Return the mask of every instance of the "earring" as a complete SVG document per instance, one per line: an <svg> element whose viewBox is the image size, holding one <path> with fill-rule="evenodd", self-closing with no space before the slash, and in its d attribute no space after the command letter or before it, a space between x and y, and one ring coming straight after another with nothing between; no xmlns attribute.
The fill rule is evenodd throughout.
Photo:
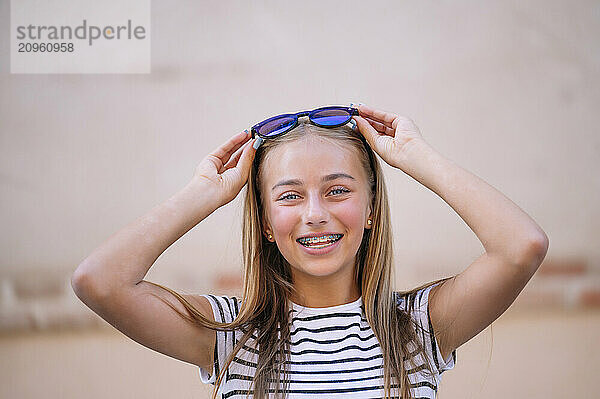
<svg viewBox="0 0 600 399"><path fill-rule="evenodd" d="M269 233L268 235L268 239L269 241L273 239L273 235Z"/></svg>
<svg viewBox="0 0 600 399"><path fill-rule="evenodd" d="M371 225L372 224L372 220L370 219L368 219L367 222L368 225Z"/></svg>

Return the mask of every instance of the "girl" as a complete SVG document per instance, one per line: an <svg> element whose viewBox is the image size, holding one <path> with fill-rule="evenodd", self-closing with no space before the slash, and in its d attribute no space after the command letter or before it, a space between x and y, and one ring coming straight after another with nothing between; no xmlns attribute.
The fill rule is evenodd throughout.
<svg viewBox="0 0 600 399"><path fill-rule="evenodd" d="M548 249L548 239L540 227L521 209L487 183L440 155L425 141L412 120L362 105L358 107L330 107L273 117L233 137L206 157L198 166L190 183L174 196L110 238L82 262L72 277L73 288L84 303L127 336L154 350L198 366L202 382L215 384L213 398L270 397L435 398L443 372L454 367L457 348L488 326L510 306L540 265ZM403 171L442 197L474 231L486 251L461 273L402 292L393 292L392 232L387 193L382 170L375 153L389 165ZM244 262L243 297L180 294L166 287L143 280L150 267L165 249L207 216L236 197L247 181L242 237Z"/></svg>

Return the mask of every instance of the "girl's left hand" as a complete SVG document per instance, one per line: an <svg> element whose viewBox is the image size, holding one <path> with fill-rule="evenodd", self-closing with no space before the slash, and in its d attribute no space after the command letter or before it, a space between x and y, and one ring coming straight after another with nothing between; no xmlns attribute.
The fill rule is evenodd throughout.
<svg viewBox="0 0 600 399"><path fill-rule="evenodd" d="M356 121L359 130L374 151L389 164L394 167L401 168L401 162L405 157L407 149L415 144L425 142L418 128L411 119L383 111L374 109L365 105L360 105L358 108L360 116L351 117Z"/></svg>

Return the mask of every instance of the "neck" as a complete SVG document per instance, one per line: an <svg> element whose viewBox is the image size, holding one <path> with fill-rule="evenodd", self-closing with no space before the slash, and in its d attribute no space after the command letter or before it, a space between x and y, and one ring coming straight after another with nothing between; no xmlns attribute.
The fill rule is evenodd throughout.
<svg viewBox="0 0 600 399"><path fill-rule="evenodd" d="M302 306L318 308L336 306L356 301L361 295L352 273L347 276L311 276L301 273L293 273L295 293L293 293L290 299L295 303Z"/></svg>

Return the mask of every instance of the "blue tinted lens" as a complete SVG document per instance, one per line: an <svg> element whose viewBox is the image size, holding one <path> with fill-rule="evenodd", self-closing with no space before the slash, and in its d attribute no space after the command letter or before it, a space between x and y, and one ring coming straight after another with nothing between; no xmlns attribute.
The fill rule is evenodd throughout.
<svg viewBox="0 0 600 399"><path fill-rule="evenodd" d="M285 116L268 121L263 125L258 128L259 133L264 136L273 136L283 132L288 129L292 127L296 122L296 118L293 116Z"/></svg>
<svg viewBox="0 0 600 399"><path fill-rule="evenodd" d="M327 109L323 110L317 111L315 113L311 114L310 118L315 124L323 126L330 126L341 125L347 123L351 119L351 115L346 110L342 109Z"/></svg>

